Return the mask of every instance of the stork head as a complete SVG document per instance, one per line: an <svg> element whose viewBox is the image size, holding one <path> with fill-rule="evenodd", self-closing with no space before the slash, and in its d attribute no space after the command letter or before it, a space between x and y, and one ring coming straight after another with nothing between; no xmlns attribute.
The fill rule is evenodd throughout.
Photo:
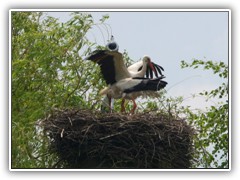
<svg viewBox="0 0 240 180"><path fill-rule="evenodd" d="M149 66L150 68L154 73L156 77L158 76L157 72L152 62L151 63L151 58L149 56L145 55L143 58L143 64L147 64L148 68Z"/></svg>
<svg viewBox="0 0 240 180"><path fill-rule="evenodd" d="M151 63L151 58L149 56L145 55L143 58L143 63L149 64L150 61Z"/></svg>

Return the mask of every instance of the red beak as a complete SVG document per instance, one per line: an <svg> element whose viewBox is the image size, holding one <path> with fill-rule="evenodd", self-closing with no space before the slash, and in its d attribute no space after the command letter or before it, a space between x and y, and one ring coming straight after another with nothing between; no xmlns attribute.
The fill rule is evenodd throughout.
<svg viewBox="0 0 240 180"><path fill-rule="evenodd" d="M158 74L152 62L150 60L149 62L149 66L154 73L157 78L158 76Z"/></svg>

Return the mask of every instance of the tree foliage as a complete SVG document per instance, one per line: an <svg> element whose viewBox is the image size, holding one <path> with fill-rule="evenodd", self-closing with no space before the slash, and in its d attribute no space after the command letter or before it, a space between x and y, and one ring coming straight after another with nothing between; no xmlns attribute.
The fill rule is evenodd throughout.
<svg viewBox="0 0 240 180"><path fill-rule="evenodd" d="M184 68L191 67L195 69L198 68L203 67L204 70L212 70L214 74L218 75L222 79L223 83L217 88L210 91L199 92L199 95L206 97L206 100L217 98L221 100L216 106L212 106L205 111L199 111L195 113L187 108L185 110L187 116L190 124L191 124L197 129L197 133L194 141L194 145L196 149L196 153L195 155L197 160L194 167L215 168L228 168L229 142L229 119L228 88L228 67L225 63L221 62L206 61L194 59L191 63L187 63L184 61L181 62L181 67Z"/></svg>
<svg viewBox="0 0 240 180"><path fill-rule="evenodd" d="M12 129L12 168L22 168L51 167L56 163L54 157L49 157L47 145L45 137L38 133L39 129L36 129L36 121L40 118L44 117L52 108L73 107L86 108L90 109L99 108L100 104L99 102L98 91L105 85L102 79L99 75L99 69L92 63L83 61L83 58L90 52L92 48L96 48L96 44L87 39L86 34L95 24L91 15L86 13L76 13L72 14L71 19L65 23L60 23L56 18L50 17L45 17L41 12L12 12L11 18L12 24L11 30L12 36L12 55ZM104 17L101 21L102 24L108 17Z"/></svg>

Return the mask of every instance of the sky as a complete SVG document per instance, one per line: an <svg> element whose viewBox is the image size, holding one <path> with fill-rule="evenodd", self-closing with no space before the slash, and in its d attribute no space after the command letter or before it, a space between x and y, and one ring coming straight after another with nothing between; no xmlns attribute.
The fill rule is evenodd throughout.
<svg viewBox="0 0 240 180"><path fill-rule="evenodd" d="M205 60L222 61L228 64L228 12L172 12L157 12L150 11L146 12L89 12L97 23L105 14L109 15L109 19L105 22L112 28L107 30L104 26L94 26L89 34L89 39L101 45L105 45L111 34L115 36L115 40L119 45L119 52L127 51L131 59L138 61L143 55L149 55L152 61L160 65L165 69L164 74L168 83L166 88L168 96L184 96L184 100L183 105L190 105L193 109L198 108L203 109L218 102L218 99L206 102L204 98L191 98L193 94L201 92L204 90L211 90L217 87L224 81L211 72L201 69L180 69L180 63L182 59L187 62L191 62L193 58ZM48 12L49 16L57 17L60 21L64 22L70 18L69 12Z"/></svg>

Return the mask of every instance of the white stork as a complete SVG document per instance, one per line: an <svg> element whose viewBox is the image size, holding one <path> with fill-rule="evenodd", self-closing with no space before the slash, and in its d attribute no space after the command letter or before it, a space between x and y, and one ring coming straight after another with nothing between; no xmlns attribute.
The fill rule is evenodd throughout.
<svg viewBox="0 0 240 180"><path fill-rule="evenodd" d="M156 91L157 91L163 88L167 85L167 82L161 80L163 77L153 79L143 78L139 78L135 77L137 78L127 78L123 79L108 87L107 87L100 91L100 95L104 95L105 93L108 97L116 99L124 98L121 104L121 112L125 112L125 108L124 103L126 98L127 99L132 100L133 104L133 108L130 112L132 115L137 107L135 100L135 99L140 96L147 97L145 96L157 97L158 95Z"/></svg>
<svg viewBox="0 0 240 180"><path fill-rule="evenodd" d="M150 77L152 80L153 76L153 71L154 73L157 78L160 74L162 78L163 77L164 77L161 71L165 70L160 66L156 64L151 61L150 57L145 55L141 60L129 66L127 69L132 77L134 78L135 77L143 78L145 76L146 78ZM112 111L111 102L112 98L111 97L109 94L106 94L106 96L104 100L103 101L103 106L107 106L106 105L108 102L108 106ZM122 112L125 111L124 102L125 104L125 98L123 98L122 99ZM130 99L128 98L126 98L126 99ZM113 98L116 99L118 98Z"/></svg>
<svg viewBox="0 0 240 180"><path fill-rule="evenodd" d="M159 77L158 75L162 75L160 77L163 76L162 71L164 71L163 67L152 62L149 56L144 56L143 59L127 67L128 71L134 74L134 73L140 75L137 77L144 77L149 78L149 76L152 80L153 76L153 71L155 75L157 77ZM146 70L140 73L140 71L146 66ZM147 63L145 63L146 61ZM147 66L145 65L147 64ZM134 75L133 77L135 77Z"/></svg>
<svg viewBox="0 0 240 180"><path fill-rule="evenodd" d="M136 106L134 99L136 98L135 95L128 96L124 95L126 92L129 93L128 88L132 88L134 89L131 94L135 91L137 91L137 94L144 94L138 91L144 91L148 90L155 91L160 90L156 87L153 89L148 89L144 86L138 86L136 84L141 84L142 80L146 81L146 79L141 79L144 75L153 77L153 71L158 78L158 73L162 75L161 70L164 70L160 65L153 64L148 56L144 56L143 60L136 63L132 65L127 69L123 62L123 58L122 54L116 51L102 50L95 51L89 56L85 59L94 61L100 65L101 71L105 80L109 87L104 89L106 91L101 91L101 94L106 94L109 99L109 106L111 109L111 98L123 98L122 105L122 111L125 110L124 105L125 99L131 99L134 103L134 107L133 111L135 110ZM131 83L126 86L126 82ZM112 92L116 89L116 93ZM160 81L163 77L157 80ZM160 88L164 88L161 85ZM112 85L116 85L114 86L111 88ZM165 87L167 83L165 84L164 87Z"/></svg>

